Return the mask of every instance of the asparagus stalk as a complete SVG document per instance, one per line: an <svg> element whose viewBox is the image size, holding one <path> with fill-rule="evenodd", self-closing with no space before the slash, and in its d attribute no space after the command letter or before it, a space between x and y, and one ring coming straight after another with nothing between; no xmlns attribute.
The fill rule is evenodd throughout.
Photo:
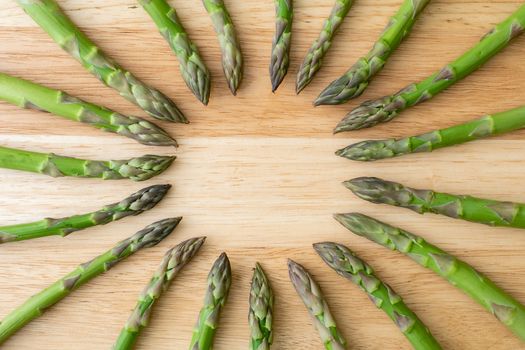
<svg viewBox="0 0 525 350"><path fill-rule="evenodd" d="M165 146L175 146L178 144L165 131L156 125L144 119L120 114L104 107L83 101L62 91L56 90L15 77L0 73L0 99L23 108L31 108L51 113L72 120L88 124L100 129L126 136L146 145Z"/></svg>
<svg viewBox="0 0 525 350"><path fill-rule="evenodd" d="M132 215L138 215L156 206L164 197L172 185L155 185L140 190L124 199L119 202L108 205L97 211L89 213L56 219L54 218L47 218L35 222L5 226L0 226L0 243L33 239L55 235L64 237L76 231L99 225L104 225Z"/></svg>
<svg viewBox="0 0 525 350"><path fill-rule="evenodd" d="M520 203L504 202L473 197L466 195L458 195L436 192L429 190L414 189L401 184L371 177L363 177L346 181L344 185L361 198L374 203L381 203L408 208L420 214L428 212L493 226L501 226L525 228L525 204Z"/></svg>
<svg viewBox="0 0 525 350"><path fill-rule="evenodd" d="M412 153L425 152L430 152L434 150L476 140L490 136L497 135L519 129L525 126L525 105L518 108L485 116L479 119L471 121L467 123L456 125L445 129L435 130L424 134L398 139L374 140L368 140L353 144L337 151L336 154L349 159L363 161L371 161L381 159L390 158Z"/></svg>
<svg viewBox="0 0 525 350"><path fill-rule="evenodd" d="M162 36L166 39L179 60L181 74L186 84L197 98L205 105L208 105L210 90L210 75L208 70L201 58L196 45L190 39L177 15L176 10L169 5L165 0L139 0L139 2L150 16L157 26Z"/></svg>
<svg viewBox="0 0 525 350"><path fill-rule="evenodd" d="M207 279L208 286L204 301L204 305L199 314L199 317L194 329L189 350L211 350L213 345L213 339L219 324L220 311L226 303L231 283L231 269L229 260L226 253L222 253L215 262L211 269Z"/></svg>
<svg viewBox="0 0 525 350"><path fill-rule="evenodd" d="M187 123L188 121L176 106L173 101L157 90L146 85L128 71L121 67L98 48L65 14L54 0L16 0L24 10L42 29L48 33L55 42L78 61L104 84L117 90L121 96L140 107L146 112L155 118L177 122Z"/></svg>
<svg viewBox="0 0 525 350"><path fill-rule="evenodd" d="M351 281L367 294L372 302L379 308L383 310L395 323L416 350L440 350L441 346L432 335L429 330L413 311L412 312L399 295L388 285L380 280L374 273L373 269L358 257L349 249L343 245L330 242L319 243L314 244L314 248L328 266L335 270L338 274Z"/></svg>
<svg viewBox="0 0 525 350"><path fill-rule="evenodd" d="M223 0L203 0L203 3L207 11L210 15L216 34L217 33L222 54L222 61L223 71L232 94L235 95L242 79L242 56L240 46L235 33L234 25L225 5Z"/></svg>
<svg viewBox="0 0 525 350"><path fill-rule="evenodd" d="M353 98L360 96L367 87L370 81L383 67L390 56L397 48L410 32L412 27L416 21L418 16L426 6L430 0L405 0L397 12L390 20L378 39L366 56L359 58L355 64L342 76L331 83L324 89L314 103L314 105L325 105L342 104Z"/></svg>
<svg viewBox="0 0 525 350"><path fill-rule="evenodd" d="M309 49L298 71L296 79L296 93L299 94L313 79L315 75L321 68L323 59L330 48L334 37L343 21L350 9L353 3L353 0L336 0L329 16L324 23L320 35L313 43Z"/></svg>
<svg viewBox="0 0 525 350"><path fill-rule="evenodd" d="M288 267L290 279L312 318L315 326L319 333L324 346L328 350L342 350L346 349L346 342L339 331L337 326L319 286L308 272L300 265L292 260L288 260Z"/></svg>
<svg viewBox="0 0 525 350"><path fill-rule="evenodd" d="M28 300L5 317L0 324L0 344L32 320L42 315L47 309L60 301L82 285L88 282L95 277L107 271L119 262L141 249L151 247L157 244L170 234L180 221L181 217L177 218L165 219L151 224L132 236L116 244L113 248L91 260L80 265L74 270L45 289L29 298Z"/></svg>
<svg viewBox="0 0 525 350"><path fill-rule="evenodd" d="M176 157L168 156L149 155L123 160L112 160L108 161L88 160L57 155L27 151L0 146L0 168L5 168L43 174L54 177L69 176L108 179L119 179L128 178L135 181L144 181L161 173L169 167Z"/></svg>
<svg viewBox="0 0 525 350"><path fill-rule="evenodd" d="M399 228L394 227L358 213L335 215L335 219L352 232L393 250L397 250L411 258L419 264L433 271L464 292L490 312L501 322L523 340L525 340L525 306L503 291L485 276L466 263L435 246L427 242L422 238Z"/></svg>
<svg viewBox="0 0 525 350"><path fill-rule="evenodd" d="M249 302L250 310L249 308L250 341L250 350L269 350L273 340L273 309L274 299L273 292L269 283L268 279L259 263L256 263L253 275L251 286Z"/></svg>
<svg viewBox="0 0 525 350"><path fill-rule="evenodd" d="M271 59L269 70L272 86L272 93L276 90L281 83L287 73L290 59L291 33L293 18L293 4L292 0L274 0L276 9L276 28L272 46Z"/></svg>
<svg viewBox="0 0 525 350"><path fill-rule="evenodd" d="M439 71L420 82L411 84L394 94L370 101L365 102L346 115L335 128L334 133L371 127L379 123L390 121L405 109L430 99L455 83L464 78L477 69L509 44L513 38L517 37L523 32L525 25L525 5L521 5L515 12L484 36L480 42L454 61L445 66Z"/></svg>
<svg viewBox="0 0 525 350"><path fill-rule="evenodd" d="M115 350L125 350L132 349L141 330L147 326L154 303L160 298L162 293L167 290L175 277L179 272L195 255L205 241L205 237L199 237L187 240L168 250L154 275L140 296L136 306L119 336L113 348Z"/></svg>

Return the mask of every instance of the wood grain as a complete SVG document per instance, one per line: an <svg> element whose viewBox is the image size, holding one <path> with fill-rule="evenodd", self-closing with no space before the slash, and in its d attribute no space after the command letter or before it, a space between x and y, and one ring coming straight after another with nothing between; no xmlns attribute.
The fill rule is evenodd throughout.
<svg viewBox="0 0 525 350"><path fill-rule="evenodd" d="M276 293L275 349L322 349L322 345L286 274L286 258L293 258L307 267L320 283L352 349L406 349L410 346L392 322L357 289L324 266L311 248L312 243L326 239L346 243L375 268L378 274L393 287L427 324L445 349L508 350L525 349L522 343L479 306L437 276L403 257L347 232L330 217L333 212L360 211L411 230L474 265L519 300L525 303L525 233L516 229L493 228L431 215L422 216L402 209L369 204L359 200L341 186L339 182L356 176L373 175L419 187L505 200L525 201L523 186L524 131L437 152L366 164L352 162L333 156L334 150L362 138L381 138L431 130L523 104L525 41L522 37L470 77L430 101L406 112L393 122L363 131L333 136L330 131L343 114L362 100L390 93L412 81L423 78L476 42L482 34L517 8L521 1L434 0L424 12L413 31L361 99L342 106L312 108L311 102L318 92L366 52L402 0L357 0L316 78L300 96L294 96L295 73L309 44L314 40L334 1L295 1L291 72L275 95L271 91L267 65L274 27L273 1L226 1L238 31L246 63L245 78L236 98L230 95L221 72L218 43L200 1L172 1L213 75L210 106L204 107L190 94L179 74L176 59L144 11L132 0L61 0L64 9L102 48L140 77L173 97L192 121L188 126L161 124L180 140L177 162L166 173L146 183L111 182L83 179L53 178L0 169L0 223L10 224L83 212L98 208L149 184L169 182L175 187L156 210L103 227L93 228L62 239L55 237L3 245L0 249L0 317L68 271L154 220L177 214L186 217L175 233L159 246L142 251L74 293L7 341L2 349L109 349L166 248L188 237L206 234L209 238L201 254L182 273L156 307L151 324L139 339L138 349L187 349L204 291L206 274L215 257L223 250L231 257L234 274L232 294L224 311L215 349L247 349L247 304L252 265L259 260L269 274ZM57 46L11 1L0 1L0 70L46 84L126 113L144 115L139 110L102 85ZM35 111L28 111L0 103L1 145L95 158L118 158L146 153L171 154L173 149L143 147L133 141Z"/></svg>

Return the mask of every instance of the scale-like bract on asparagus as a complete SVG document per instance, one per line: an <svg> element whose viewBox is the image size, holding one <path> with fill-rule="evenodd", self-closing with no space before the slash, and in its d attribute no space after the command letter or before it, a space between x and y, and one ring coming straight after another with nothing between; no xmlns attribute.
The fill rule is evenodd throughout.
<svg viewBox="0 0 525 350"><path fill-rule="evenodd" d="M484 36L481 41L461 56L421 82L410 84L395 94L383 97L376 100L366 101L346 115L335 128L334 133L371 127L379 123L387 122L393 119L403 110L420 103L425 102L473 72L508 45L512 39L523 33L525 26L525 5L521 5L515 12Z"/></svg>
<svg viewBox="0 0 525 350"><path fill-rule="evenodd" d="M102 82L118 91L120 95L143 109L147 113L156 118L169 121L187 123L187 120L176 106L173 101L157 90L146 85L128 71L121 67L98 48L65 14L54 0L16 0L29 16L45 31L50 35L52 39L79 62Z"/></svg>
<svg viewBox="0 0 525 350"><path fill-rule="evenodd" d="M169 167L176 157L168 156L148 155L122 160L112 160L106 161L82 159L62 156L51 153L42 153L4 147L0 147L0 168L4 168L44 174L54 177L70 176L76 177L100 178L105 180L110 179L122 179L127 178L136 181L144 181L161 173Z"/></svg>
<svg viewBox="0 0 525 350"><path fill-rule="evenodd" d="M394 227L359 213L335 214L335 219L348 229L357 235L362 236L387 248L401 252L419 264L435 272L456 287L468 295L496 317L501 322L523 340L525 340L525 306L520 303L497 286L485 276L466 263L435 246L427 242L422 238L399 228Z"/></svg>
<svg viewBox="0 0 525 350"><path fill-rule="evenodd" d="M272 93L276 90L281 83L287 73L290 60L291 34L293 18L293 0L275 0L276 18L276 29L272 45L271 60L269 69L272 86Z"/></svg>
<svg viewBox="0 0 525 350"><path fill-rule="evenodd" d="M5 74L0 73L0 99L24 108L31 108L51 113L72 120L88 124L102 130L116 133L133 139L145 145L166 146L177 146L177 142L158 126L144 119L120 114L104 107L83 101L64 92L47 87Z"/></svg>
<svg viewBox="0 0 525 350"><path fill-rule="evenodd" d="M385 29L366 56L359 58L355 64L341 77L329 84L321 93L314 103L316 105L341 104L361 95L367 87L370 81L383 67L390 56L396 49L410 32L412 27L416 21L418 16L430 0L404 0L398 11L390 20Z"/></svg>
<svg viewBox="0 0 525 350"><path fill-rule="evenodd" d="M177 15L176 10L169 5L165 0L139 0L139 2L150 16L157 26L161 34L166 40L176 55L179 61L181 75L187 85L193 93L204 105L208 104L210 89L210 75L208 70L200 56L196 45L190 39Z"/></svg>
<svg viewBox="0 0 525 350"><path fill-rule="evenodd" d="M331 12L324 24L319 36L313 43L309 49L298 71L296 79L296 94L300 93L313 79L315 75L321 68L323 59L331 46L335 35L350 9L353 3L353 0L336 0Z"/></svg>
<svg viewBox="0 0 525 350"><path fill-rule="evenodd" d="M414 189L401 184L372 177L362 177L346 181L344 185L361 198L374 203L382 203L406 208L422 214L427 212L444 215L454 218L495 226L503 226L525 228L525 204L521 203L504 202L487 199L478 198L466 195L458 195L436 192L425 189Z"/></svg>
<svg viewBox="0 0 525 350"><path fill-rule="evenodd" d="M74 270L45 289L29 298L27 301L7 315L0 323L0 345L2 343L32 320L40 316L50 307L56 304L81 286L97 276L109 270L118 263L131 255L141 249L151 247L156 245L170 234L178 224L182 218L179 217L162 220L149 225L130 237L116 244L113 248L89 261L80 265Z"/></svg>
<svg viewBox="0 0 525 350"><path fill-rule="evenodd" d="M479 119L447 128L433 131L427 133L400 139L372 140L363 141L346 147L337 151L336 154L349 159L361 161L370 161L395 157L411 153L428 152L438 149L468 142L491 136L505 133L525 127L525 105L518 108L485 116Z"/></svg>
<svg viewBox="0 0 525 350"><path fill-rule="evenodd" d="M204 301L204 305L199 313L199 317L194 329L189 350L211 350L213 346L213 342L214 336L219 325L220 312L226 303L231 283L231 268L229 260L226 253L222 253L215 262L210 271L207 280L207 289Z"/></svg>
<svg viewBox="0 0 525 350"><path fill-rule="evenodd" d="M346 349L346 343L336 324L325 299L319 286L308 272L299 264L289 259L288 264L289 277L295 289L302 300L313 320L315 326L319 333L324 346L328 350L342 350Z"/></svg>
<svg viewBox="0 0 525 350"><path fill-rule="evenodd" d="M388 285L380 280L374 273L373 269L358 257L349 249L343 245L331 242L315 243L314 248L324 261L329 266L333 269L340 275L354 283L369 296L370 300L379 308L383 310L395 323L416 350L440 350L441 347L429 330L418 317L414 312L410 310L399 295Z"/></svg>
<svg viewBox="0 0 525 350"><path fill-rule="evenodd" d="M168 250L164 256L160 265L148 284L141 294L136 306L121 332L112 350L132 350L141 330L148 324L153 306L157 300L161 297L162 293L167 290L175 277L186 264L190 262L205 241L205 237L200 237L187 240Z"/></svg>
<svg viewBox="0 0 525 350"><path fill-rule="evenodd" d="M108 205L99 210L90 213L61 218L48 218L35 222L5 226L0 226L0 244L2 243L32 239L55 235L64 237L76 231L99 225L104 225L132 215L138 215L156 206L164 197L171 185L153 185L139 191L116 203Z"/></svg>
<svg viewBox="0 0 525 350"><path fill-rule="evenodd" d="M223 71L227 81L230 90L235 96L242 79L243 61L240 46L236 36L233 22L228 12L223 0L202 0L205 7L210 16L216 33L217 33L222 54L222 63Z"/></svg>
<svg viewBox="0 0 525 350"><path fill-rule="evenodd" d="M250 329L250 350L269 350L273 340L273 312L274 296L268 279L259 263L256 264L253 275L250 292L249 303L249 315L248 317Z"/></svg>

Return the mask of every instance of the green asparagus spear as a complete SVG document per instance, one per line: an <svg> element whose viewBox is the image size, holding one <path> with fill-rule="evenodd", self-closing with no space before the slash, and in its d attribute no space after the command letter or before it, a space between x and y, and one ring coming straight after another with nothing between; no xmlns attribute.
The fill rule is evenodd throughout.
<svg viewBox="0 0 525 350"><path fill-rule="evenodd" d="M232 94L235 95L242 79L242 56L240 46L235 33L234 25L225 5L223 0L203 0L204 5L211 18L216 33L217 33L222 54L222 61L223 71Z"/></svg>
<svg viewBox="0 0 525 350"><path fill-rule="evenodd" d="M70 273L47 288L29 298L28 300L5 317L0 324L0 344L32 320L42 315L47 309L60 301L82 285L88 282L95 277L107 271L119 262L141 249L151 247L157 244L170 234L178 224L182 218L177 218L165 219L151 224L132 236L116 244L113 248L91 260L80 265Z"/></svg>
<svg viewBox="0 0 525 350"><path fill-rule="evenodd" d="M480 42L461 56L421 82L411 84L394 94L370 101L365 102L346 115L335 128L334 133L371 127L379 123L390 121L405 109L428 100L447 88L470 74L508 45L512 39L518 36L523 32L525 25L525 5L521 5L515 12L483 37Z"/></svg>
<svg viewBox="0 0 525 350"><path fill-rule="evenodd" d="M178 144L165 131L156 125L144 119L120 114L103 107L83 101L62 91L56 90L21 79L0 73L0 99L23 108L32 108L55 114L68 119L89 124L102 130L112 132L134 139L142 144L160 146L174 146Z"/></svg>
<svg viewBox="0 0 525 350"><path fill-rule="evenodd" d="M315 326L319 333L324 346L328 350L342 350L346 349L346 342L343 338L337 326L319 286L313 279L309 273L300 265L292 260L288 260L288 267L290 279L312 318L314 322Z"/></svg>
<svg viewBox="0 0 525 350"><path fill-rule="evenodd" d="M525 340L525 306L521 304L503 291L485 276L466 263L460 260L437 247L428 243L422 238L399 228L396 228L361 214L354 213L350 214L335 214L335 219L352 232L393 250L397 250L411 258L419 264L433 271L464 292L490 312L501 322L523 340Z"/></svg>
<svg viewBox="0 0 525 350"><path fill-rule="evenodd" d="M349 159L363 161L371 161L381 159L390 158L412 153L425 152L430 152L436 149L447 147L495 135L501 134L525 127L525 105L518 108L485 116L479 119L463 124L456 125L445 129L436 130L423 134L400 139L370 140L360 142L346 147L337 151L336 154Z"/></svg>
<svg viewBox="0 0 525 350"><path fill-rule="evenodd" d="M168 250L154 275L139 297L139 301L121 332L112 350L125 350L132 349L141 330L148 325L153 305L161 296L162 292L166 291L175 277L179 272L194 256L199 250L205 240L205 237L200 237L187 240Z"/></svg>
<svg viewBox="0 0 525 350"><path fill-rule="evenodd" d="M269 68L272 86L272 93L276 90L281 83L287 73L290 59L289 56L291 44L291 33L293 18L293 4L292 0L274 0L276 9L276 30L273 40L270 66Z"/></svg>
<svg viewBox="0 0 525 350"><path fill-rule="evenodd" d="M429 330L417 316L415 313L410 310L399 295L388 285L380 280L374 273L373 269L346 247L342 245L330 242L319 243L314 244L314 248L324 261L328 265L340 275L354 283L368 295L370 299L377 307L381 309L392 319L416 350L438 350L442 348L432 335Z"/></svg>
<svg viewBox="0 0 525 350"><path fill-rule="evenodd" d="M52 218L48 218L38 221L29 223L6 226L0 226L0 243L33 239L55 235L64 237L74 232L98 225L104 225L132 215L138 215L152 208L161 201L171 186L172 185L155 185L142 189L119 202L108 205L97 211L85 214L56 219Z"/></svg>
<svg viewBox="0 0 525 350"><path fill-rule="evenodd" d="M204 305L199 314L199 317L194 329L189 350L211 350L213 345L213 339L219 323L220 312L226 302L231 284L231 269L229 260L226 253L222 253L212 267L207 279L208 287L204 301Z"/></svg>
<svg viewBox="0 0 525 350"><path fill-rule="evenodd" d="M121 96L141 107L146 112L155 118L177 122L187 123L187 120L171 100L159 91L144 84L128 71L121 67L98 48L63 12L54 0L16 0L28 15L45 31L50 35L53 40L78 61L104 84L117 90Z"/></svg>
<svg viewBox="0 0 525 350"><path fill-rule="evenodd" d="M250 308L249 313L250 337L250 350L269 350L273 340L273 310L274 298L272 289L266 276L260 264L256 262L251 285L249 304Z"/></svg>
<svg viewBox="0 0 525 350"><path fill-rule="evenodd" d="M313 79L315 75L321 68L323 59L330 48L334 37L337 31L350 9L353 3L353 0L336 0L331 12L329 16L324 23L323 27L319 36L313 43L309 49L298 71L296 79L296 93L299 94Z"/></svg>
<svg viewBox="0 0 525 350"><path fill-rule="evenodd" d="M200 56L197 48L190 39L177 15L176 10L169 5L165 0L139 0L139 2L149 14L157 26L162 36L166 39L179 60L181 74L187 85L193 93L204 105L208 104L210 89L210 76L208 70Z"/></svg>
<svg viewBox="0 0 525 350"><path fill-rule="evenodd" d="M525 228L525 204L520 203L504 202L461 195L443 193L406 187L401 184L371 177L363 177L346 181L344 185L361 198L374 203L382 203L407 208L421 214L428 212L493 226L501 226Z"/></svg>
<svg viewBox="0 0 525 350"><path fill-rule="evenodd" d="M34 152L4 147L0 147L0 168L4 168L44 174L54 177L69 176L108 179L119 179L128 178L135 181L144 181L161 173L169 167L176 157L168 156L149 155L123 160L112 160L108 161L88 160L43 153Z"/></svg>
<svg viewBox="0 0 525 350"><path fill-rule="evenodd" d="M314 103L314 105L341 104L353 98L360 96L368 86L369 82L383 67L390 56L409 33L418 16L426 6L430 0L404 0L398 11L390 20L385 29L366 56L359 58L355 64L341 77L329 84L321 93Z"/></svg>

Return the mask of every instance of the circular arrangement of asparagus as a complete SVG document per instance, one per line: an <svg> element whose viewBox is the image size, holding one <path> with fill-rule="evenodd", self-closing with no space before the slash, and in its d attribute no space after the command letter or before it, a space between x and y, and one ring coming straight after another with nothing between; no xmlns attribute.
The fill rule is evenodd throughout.
<svg viewBox="0 0 525 350"><path fill-rule="evenodd" d="M405 255L444 278L484 307L525 342L525 307L468 264L413 234L359 213L335 214L335 219L352 232ZM16 0L26 13L64 49L100 80L154 118L187 124L187 119L167 96L143 83L104 54L65 14L54 0ZM426 79L380 99L366 102L349 113L335 128L335 133L369 127L395 118L402 110L429 99L470 74L500 51L525 30L525 5L522 5L463 55ZM0 73L0 100L19 106L47 112L127 137L149 146L177 146L176 141L164 130L146 119L125 115L30 81ZM411 188L398 183L371 177L362 177L343 182L353 193L364 200L407 208L421 214L429 212L488 225L525 228L525 204L499 201ZM143 248L155 246L173 231L182 218L177 217L157 221L117 244L113 248L85 263L23 303L0 322L0 344L79 287ZM516 130L525 126L525 106L486 116L471 122L400 139L366 140L338 150L335 154L352 160L369 161L434 150ZM174 156L147 155L123 160L89 160L10 148L0 146L0 167L43 174L55 177L67 176L110 179L147 180L165 171L174 161ZM312 245L324 262L341 276L357 285L394 322L416 350L439 350L441 346L421 320L389 286L377 277L372 268L341 243L324 242ZM405 0L367 55L361 58L342 76L322 91L314 105L343 103L362 94L370 82L409 33L416 20L430 0ZM154 208L165 196L172 185L154 185L142 189L118 202L89 213L0 227L0 244L57 235L64 237L76 231L110 223ZM132 350L139 334L147 325L154 305L182 269L192 260L204 243L206 237L196 237L182 242L166 252L158 268L140 295L136 305L113 346L115 350ZM199 101L207 106L210 96L210 74L176 13L166 0L138 0L178 58L181 74L187 86ZM222 310L228 298L232 277L230 262L226 253L221 253L208 274L206 293L190 343L189 350L211 350ZM344 350L348 346L314 277L300 264L288 259L288 270L291 283L306 307L326 350ZM274 294L269 281L260 264L256 262L250 287L248 321L250 350L270 350L274 337L273 317ZM202 0L210 16L221 46L223 70L231 92L235 95L242 79L243 59L232 21L223 0ZM297 74L296 93L303 91L318 71L339 27L352 6L353 0L337 0L318 38L311 46ZM293 15L293 0L275 0L276 28L270 58L270 76L273 92L281 84L289 68Z"/></svg>

